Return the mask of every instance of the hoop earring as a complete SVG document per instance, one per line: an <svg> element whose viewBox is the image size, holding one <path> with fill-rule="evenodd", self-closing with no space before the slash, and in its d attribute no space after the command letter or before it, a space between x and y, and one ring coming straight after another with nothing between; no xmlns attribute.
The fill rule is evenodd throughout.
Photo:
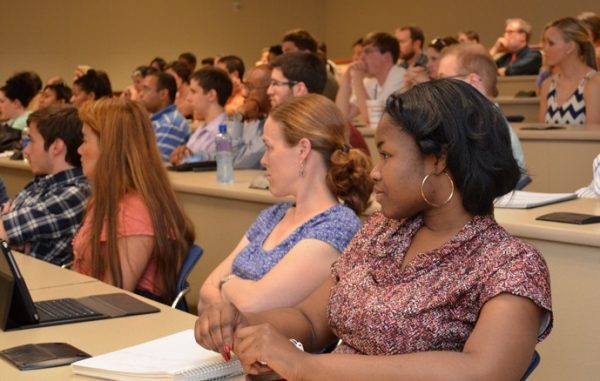
<svg viewBox="0 0 600 381"><path fill-rule="evenodd" d="M447 177L450 182L451 186L451 190L450 194L446 200L442 203L440 204L436 204L427 199L424 192L424 186L426 182L433 173L433 172L425 176L422 182L420 190L421 196L424 201L429 205L433 207L440 207L446 205L452 198L454 194L455 186L453 181L449 174L445 171L442 173Z"/></svg>
<svg viewBox="0 0 600 381"><path fill-rule="evenodd" d="M300 164L299 173L300 177L304 177L304 161L301 161Z"/></svg>

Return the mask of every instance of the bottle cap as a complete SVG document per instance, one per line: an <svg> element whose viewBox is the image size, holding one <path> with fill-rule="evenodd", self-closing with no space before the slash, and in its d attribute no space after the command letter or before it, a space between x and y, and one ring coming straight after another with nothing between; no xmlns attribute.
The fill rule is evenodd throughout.
<svg viewBox="0 0 600 381"><path fill-rule="evenodd" d="M219 127L219 133L222 133L223 134L227 132L227 125L225 124L220 124Z"/></svg>

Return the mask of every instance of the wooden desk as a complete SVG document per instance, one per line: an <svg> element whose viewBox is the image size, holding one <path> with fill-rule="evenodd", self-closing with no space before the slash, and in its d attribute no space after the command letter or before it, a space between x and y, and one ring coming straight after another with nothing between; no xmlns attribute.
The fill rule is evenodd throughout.
<svg viewBox="0 0 600 381"><path fill-rule="evenodd" d="M600 152L600 125L567 126L563 129L549 130L532 130L528 128L538 128L546 125L538 123L515 123L511 125L521 141L525 157L528 172L534 181L525 189L530 191L553 192L572 192L589 184L592 179L592 161Z"/></svg>
<svg viewBox="0 0 600 381"><path fill-rule="evenodd" d="M13 254L20 269L26 269L25 280L29 290L35 290L63 286L80 284L84 283L97 282L97 279L80 274L70 270L64 269L58 266L50 264L27 255L12 251Z"/></svg>
<svg viewBox="0 0 600 381"><path fill-rule="evenodd" d="M525 117L524 122L537 122L539 113L539 97L529 98L518 98L512 97L500 96L494 99L499 105L503 114L507 116L518 115Z"/></svg>
<svg viewBox="0 0 600 381"><path fill-rule="evenodd" d="M504 76L498 77L497 85L499 96L513 97L520 91L535 91L536 89L535 83L537 78L537 75L529 75L525 76Z"/></svg>
<svg viewBox="0 0 600 381"><path fill-rule="evenodd" d="M586 225L574 225L534 220L537 216L556 211L564 211L586 213L600 215L600 201L580 199L538 208L524 210L510 209L496 209L495 214L497 221L511 233L534 245L543 255L549 267L551 278L554 318L554 328L549 337L537 347L542 359L540 364L530 379L534 381L539 380L597 380L600 373L600 346L597 341L600 336L600 326L597 321L600 314L600 289L598 279L600 272L600 224Z"/></svg>
<svg viewBox="0 0 600 381"><path fill-rule="evenodd" d="M0 330L0 350L14 346L30 343L55 342L67 342L92 355L97 355L116 350L194 327L196 317L130 293L133 296L161 309L159 313L47 327L6 332ZM64 273L64 278L77 283L36 289L30 289L34 301L67 297L78 297L120 291L124 291L85 276L55 266L51 264L15 253L21 271L28 282L44 269L54 277L55 273ZM89 380L90 378L73 375L69 366L33 371L22 372L0 358L0 379L13 381L40 380L50 381L77 380ZM231 380L242 380L244 377L235 377ZM47 285L55 282L51 280Z"/></svg>
<svg viewBox="0 0 600 381"><path fill-rule="evenodd" d="M9 197L13 198L16 194L24 188L26 184L34 178L28 163L21 160L17 161L4 157L0 157L0 177L2 177L5 183Z"/></svg>

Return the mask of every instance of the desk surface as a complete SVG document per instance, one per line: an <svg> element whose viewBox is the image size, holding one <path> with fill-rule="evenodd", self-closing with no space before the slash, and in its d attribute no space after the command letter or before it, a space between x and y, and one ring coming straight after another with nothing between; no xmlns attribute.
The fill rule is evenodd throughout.
<svg viewBox="0 0 600 381"><path fill-rule="evenodd" d="M527 209L518 209L496 208L494 213L497 221L508 231L512 234L518 237L565 243L570 243L580 245L586 245L600 248L600 224L596 224L580 225L536 220L536 218L542 215L554 212L570 212L600 215L600 201L591 199L576 199L569 201L548 205L542 207Z"/></svg>
<svg viewBox="0 0 600 381"><path fill-rule="evenodd" d="M12 251L14 256L20 269L24 272L24 278L29 290L33 290L63 286L80 284L84 283L97 282L95 278L90 277L65 269L59 267L34 258L30 256Z"/></svg>
<svg viewBox="0 0 600 381"><path fill-rule="evenodd" d="M160 308L161 312L152 314L40 328L6 332L0 330L0 349L30 343L55 342L67 342L92 355L97 355L140 343L193 327L196 319L194 315L188 314L161 304L130 294L135 297L143 300ZM98 281L89 281L88 277L62 269L56 268L65 274L66 278L75 279L80 276L79 284L73 284L35 289L31 289L32 299L41 300L66 297L80 297L96 294L115 292L116 288ZM88 379L82 377L74 376L68 366L34 371L22 372L0 358L0 379L13 381L45 379L45 381L75 379ZM26 279L32 279L43 267L53 274L55 266L32 258L24 259L23 256L17 255L20 267Z"/></svg>

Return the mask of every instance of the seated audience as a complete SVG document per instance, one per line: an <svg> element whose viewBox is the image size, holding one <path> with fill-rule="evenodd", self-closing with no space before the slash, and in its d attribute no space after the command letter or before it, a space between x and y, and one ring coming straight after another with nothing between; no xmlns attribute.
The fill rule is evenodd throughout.
<svg viewBox="0 0 600 381"><path fill-rule="evenodd" d="M69 263L73 260L71 241L81 222L90 192L90 187L82 172L80 157L76 150L82 141L82 123L74 107L49 106L32 113L28 119L30 141L24 150L24 155L28 160L35 178L10 202L3 207L0 229L0 238L7 240L14 249L60 266Z"/></svg>
<svg viewBox="0 0 600 381"><path fill-rule="evenodd" d="M600 199L600 154L593 161L593 175L591 183L587 187L581 188L575 192L581 198L593 198Z"/></svg>
<svg viewBox="0 0 600 381"><path fill-rule="evenodd" d="M84 140L79 149L84 173L91 183L92 195L81 227L73 240L74 266L75 271L92 276L105 282L169 304L175 296L176 280L182 263L194 239L194 230L191 222L182 210L169 181L158 150L151 122L142 104L119 98L86 103L79 113L84 124L83 131Z"/></svg>
<svg viewBox="0 0 600 381"><path fill-rule="evenodd" d="M279 56L283 54L283 51L281 45L277 44L269 47L267 57L267 62L265 63L269 64Z"/></svg>
<svg viewBox="0 0 600 381"><path fill-rule="evenodd" d="M193 161L214 160L216 155L215 148L215 138L219 130L219 125L227 123L227 116L224 107L232 92L232 82L226 71L215 67L204 67L195 72L191 77L190 89L187 100L193 105L194 111L203 121L190 137L186 144L180 146L173 150L169 159L172 164L180 164L186 161Z"/></svg>
<svg viewBox="0 0 600 381"><path fill-rule="evenodd" d="M321 95L306 95L292 99L273 109L265 125L264 139L267 149L261 163L266 167L270 193L277 197L293 196L294 200L275 205L263 211L232 252L209 276L201 288L198 311L202 312L208 305L231 301L240 311L261 311L272 308L293 306L312 293L328 276L329 268L361 225L358 215L367 208L372 186L367 174L371 167L366 156L359 151L350 148L346 143L344 119L331 101Z"/></svg>
<svg viewBox="0 0 600 381"><path fill-rule="evenodd" d="M363 48L363 38L361 37L354 41L354 42L352 46L352 62L360 61L361 57Z"/></svg>
<svg viewBox="0 0 600 381"><path fill-rule="evenodd" d="M393 94L387 101L386 112L374 136L382 158L371 173L381 210L370 217L332 267L330 277L309 297L292 307L247 315L233 304L216 305L203 312L196 324L195 335L200 345L222 353L227 358L233 349L248 373L256 374L274 370L282 379L381 380L420 380L443 379L470 380L519 380L528 367L537 342L548 336L552 326L550 275L542 255L532 246L510 235L493 218L493 199L512 190L519 177L519 168L511 153L510 142L503 117L495 106L470 85L458 80L437 80L418 85L403 94ZM311 355L339 338L341 342L332 354ZM301 342L307 352L300 351L288 338Z"/></svg>
<svg viewBox="0 0 600 381"><path fill-rule="evenodd" d="M192 74L195 70L197 64L197 60L195 55L193 53L189 52L184 52L179 55L178 60L186 65ZM204 59L201 64L204 65ZM211 65L211 67L214 63L214 59Z"/></svg>
<svg viewBox="0 0 600 381"><path fill-rule="evenodd" d="M213 57L206 57L202 59L201 62L202 67L213 66L214 66L215 62L215 58Z"/></svg>
<svg viewBox="0 0 600 381"><path fill-rule="evenodd" d="M22 130L27 127L27 119L31 112L26 110L32 99L37 93L36 86L29 72L20 72L7 79L5 84L0 89L0 120L5 120L7 125L18 130Z"/></svg>
<svg viewBox="0 0 600 381"><path fill-rule="evenodd" d="M308 31L301 29L296 29L288 32L282 37L282 49L283 53L304 52L309 52L314 54L318 54L318 42ZM328 98L335 101L339 86L336 76L330 70L326 70L327 76L325 86L321 93ZM329 66L325 58L322 63L326 66Z"/></svg>
<svg viewBox="0 0 600 381"><path fill-rule="evenodd" d="M498 78L496 74L496 67L492 58L483 46L478 44L457 44L449 47L443 51L438 66L438 74L439 78L455 78L463 80L473 86L491 101L498 94L497 85ZM513 155L524 175L526 166L523 150L518 137L506 121L506 125L510 136Z"/></svg>
<svg viewBox="0 0 600 381"><path fill-rule="evenodd" d="M233 91L225 106L225 111L229 116L233 115L244 102L244 98L242 94L242 82L245 72L245 67L242 59L237 56L231 55L227 55L219 58L216 62L215 66L225 70L229 75L233 85Z"/></svg>
<svg viewBox="0 0 600 381"><path fill-rule="evenodd" d="M71 104L78 108L82 106L84 102L96 100L105 97L112 97L112 89L110 81L106 72L89 69L86 73L74 81L72 88Z"/></svg>
<svg viewBox="0 0 600 381"><path fill-rule="evenodd" d="M164 71L166 66L166 61L161 57L156 57L150 62L149 66L155 69L160 71Z"/></svg>
<svg viewBox="0 0 600 381"><path fill-rule="evenodd" d="M269 113L271 108L271 104L267 92L271 79L271 68L267 65L260 65L250 69L247 73L242 92L245 101L233 116L229 124L228 132L233 136L234 169L246 169L250 168L259 169L262 167L260 160L264 154L265 148L263 141L263 133L265 120Z"/></svg>
<svg viewBox="0 0 600 381"><path fill-rule="evenodd" d="M540 93L540 102L539 121L549 124L589 124L600 123L600 76L597 71L594 47L584 26L574 18L564 18L552 22L544 34L544 51L548 65L556 68L557 72L543 82Z"/></svg>
<svg viewBox="0 0 600 381"><path fill-rule="evenodd" d="M160 153L164 161L168 161L171 154L175 148L186 143L190 136L191 130L188 122L185 118L177 109L174 103L177 91L176 82L172 75L151 68L143 79L141 91L139 94L139 100L149 113Z"/></svg>
<svg viewBox="0 0 600 381"><path fill-rule="evenodd" d="M429 81L430 80L438 78L438 70L439 60L441 56L442 49L459 42L454 38L450 36L442 38L435 38L427 45L427 63L426 67L418 66L409 67L405 74L405 85L404 87L406 90L417 84Z"/></svg>
<svg viewBox="0 0 600 381"><path fill-rule="evenodd" d="M40 108L39 107L43 83L40 77L36 72L32 71L27 71L30 77L34 87L35 93L26 110L33 112Z"/></svg>
<svg viewBox="0 0 600 381"><path fill-rule="evenodd" d="M126 87L120 96L131 100L138 100L139 93L142 89L142 85L143 79L151 68L148 66L143 65L136 68L133 72L131 76L132 84Z"/></svg>
<svg viewBox="0 0 600 381"><path fill-rule="evenodd" d="M9 197L7 192L6 187L2 178L1 176L0 179L0 211L3 209L4 205L8 200L9 202Z"/></svg>
<svg viewBox="0 0 600 381"><path fill-rule="evenodd" d="M457 41L460 43L479 43L480 41L479 36L477 32L470 30L468 30L463 32L459 32L457 36Z"/></svg>
<svg viewBox="0 0 600 381"><path fill-rule="evenodd" d="M578 18L588 30L595 48L596 62L596 68L600 67L600 16L597 15L591 12L584 12L578 16Z"/></svg>
<svg viewBox="0 0 600 381"><path fill-rule="evenodd" d="M342 78L337 96L336 103L349 122L359 114L365 122L369 124L367 100L378 100L383 104L389 95L403 88L405 69L395 65L399 55L399 44L395 37L387 33L371 33L363 38L363 48L360 61L350 63Z"/></svg>
<svg viewBox="0 0 600 381"><path fill-rule="evenodd" d="M424 43L425 39L424 34L421 28L413 25L414 26L406 26L397 29L395 35L399 44L399 58L398 62L399 66L405 69L417 66L426 67L427 63L427 57L423 51Z"/></svg>
<svg viewBox="0 0 600 381"><path fill-rule="evenodd" d="M64 105L69 103L72 96L71 88L61 82L57 83L49 84L45 86L42 92L39 102L39 108L43 108L52 105Z"/></svg>
<svg viewBox="0 0 600 381"><path fill-rule="evenodd" d="M78 79L84 75L91 69L92 69L90 66L86 65L77 65L75 69L73 75L73 81L77 80Z"/></svg>
<svg viewBox="0 0 600 381"><path fill-rule="evenodd" d="M276 59L271 65L273 69L271 76L271 82L267 92L270 98L272 107L275 107L293 97L303 95L310 93L322 94L326 83L327 74L326 69L319 57L312 53L306 52L294 52L292 53L287 53ZM367 144L362 135L350 122L347 122L349 130L349 142L352 147L362 150L369 157L369 150Z"/></svg>
<svg viewBox="0 0 600 381"><path fill-rule="evenodd" d="M180 61L173 61L165 66L165 73L172 75L175 79L177 87L177 92L175 100L175 104L179 112L187 118L185 119L193 119L193 108L191 103L187 102L187 98L189 90L189 84L191 72L187 65L186 65Z"/></svg>
<svg viewBox="0 0 600 381"><path fill-rule="evenodd" d="M542 57L540 52L528 46L532 31L531 25L521 19L507 19L504 34L503 36L498 38L496 42L489 52L496 60L497 67L497 71L500 76L527 75L537 75L542 64Z"/></svg>

